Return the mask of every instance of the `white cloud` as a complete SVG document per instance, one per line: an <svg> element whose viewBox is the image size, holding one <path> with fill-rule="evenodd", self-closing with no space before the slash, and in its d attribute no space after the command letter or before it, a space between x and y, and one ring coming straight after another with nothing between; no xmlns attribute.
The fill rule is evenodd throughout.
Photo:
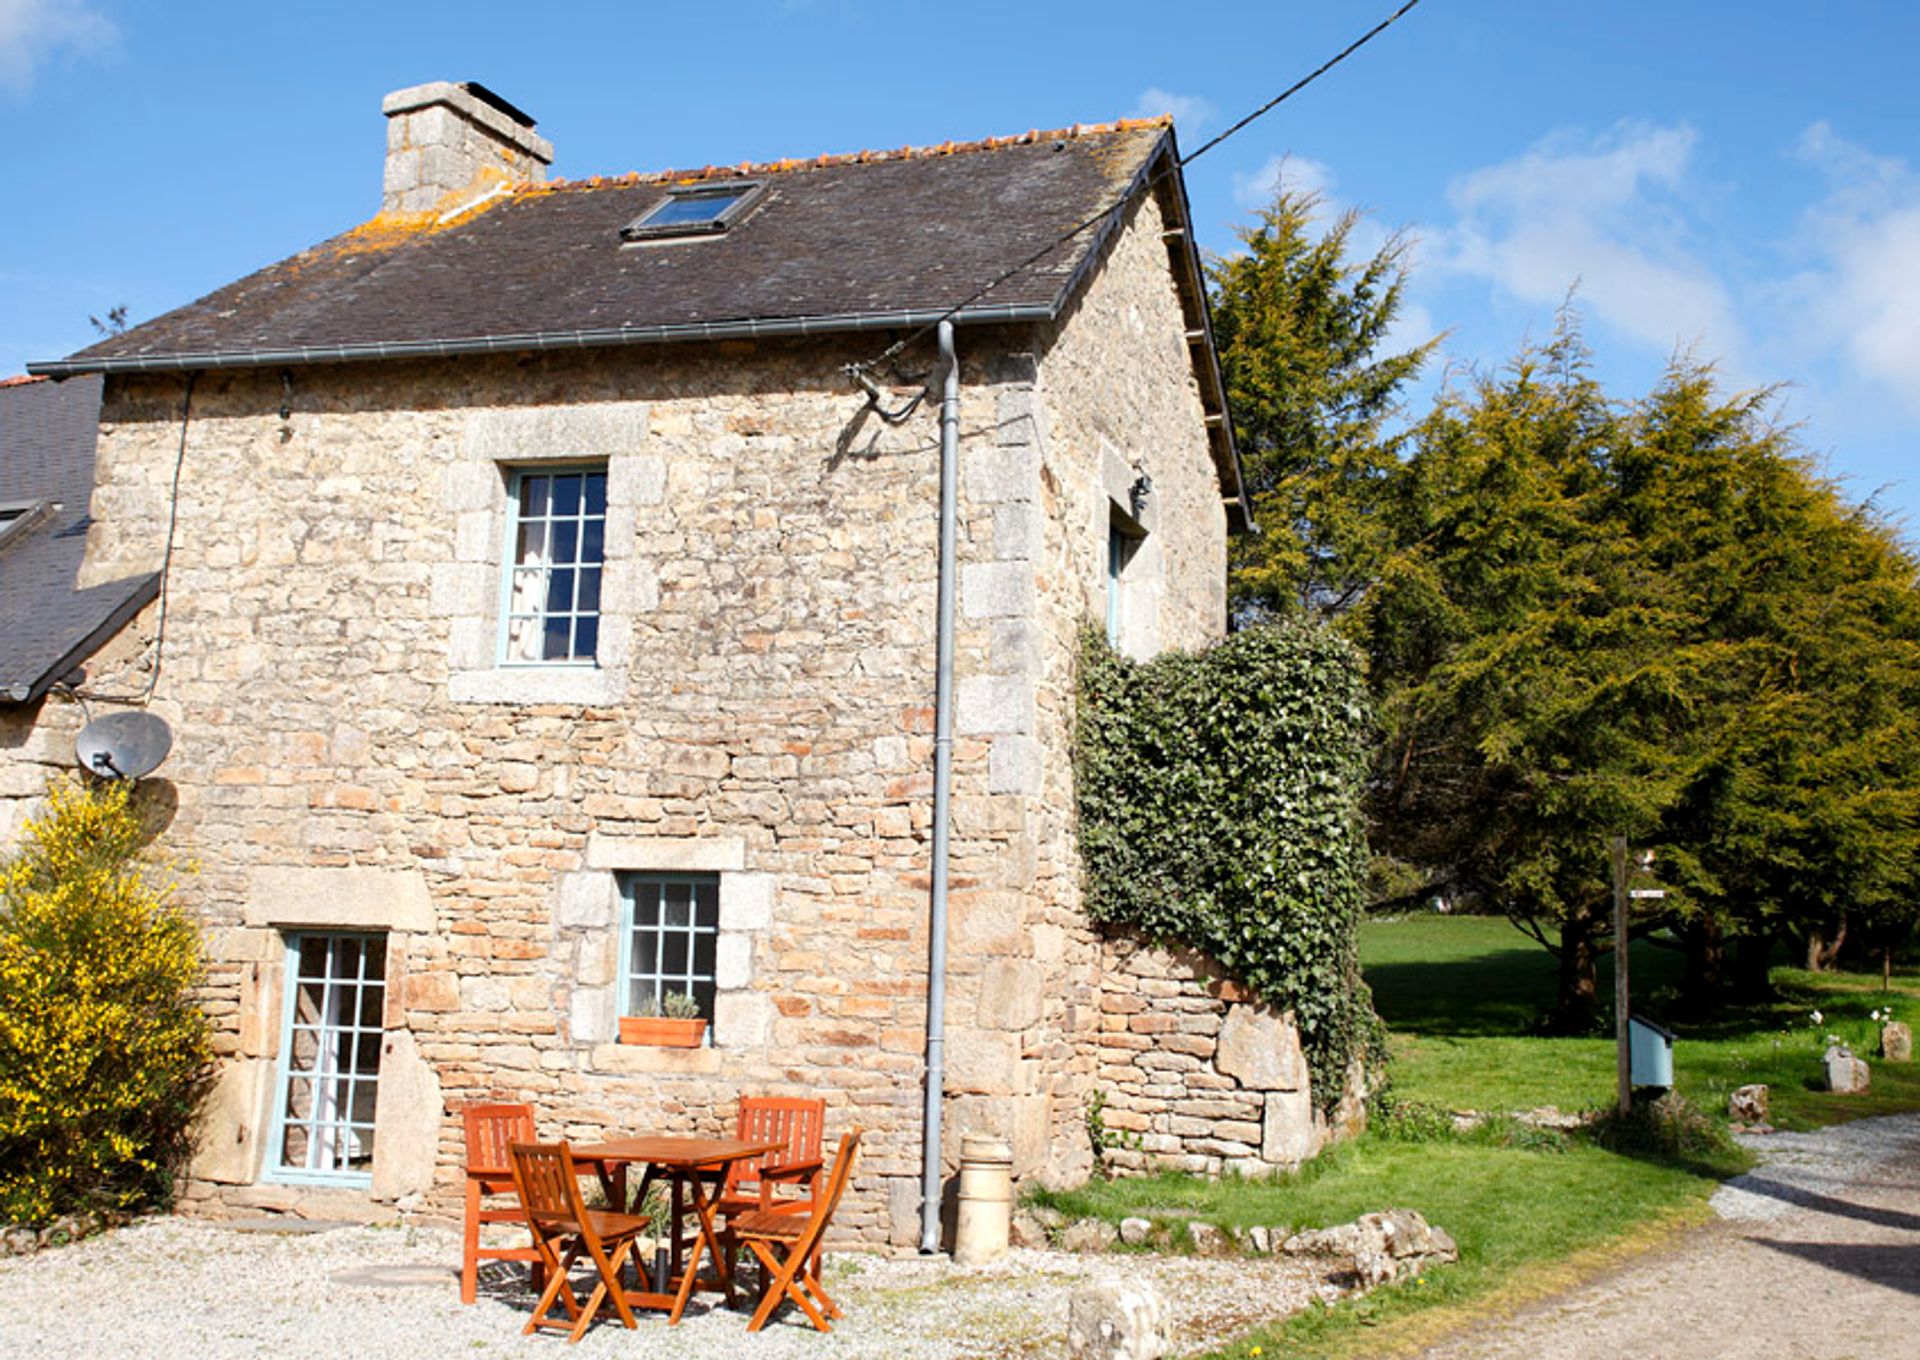
<svg viewBox="0 0 1920 1360"><path fill-rule="evenodd" d="M1169 114L1173 115L1178 130L1192 135L1216 116L1217 109L1210 101L1201 96L1183 95L1167 91L1158 87L1150 87L1141 93L1133 109L1127 116L1131 118L1151 118Z"/></svg>
<svg viewBox="0 0 1920 1360"><path fill-rule="evenodd" d="M1235 201L1243 208L1257 210L1270 205L1283 183L1289 189L1318 195L1326 206L1337 211L1333 193L1334 178L1330 166L1310 158L1294 155L1275 155L1253 172L1235 172L1232 177L1232 190Z"/></svg>
<svg viewBox="0 0 1920 1360"><path fill-rule="evenodd" d="M1456 220L1444 231L1429 232L1432 262L1440 270L1480 278L1527 303L1555 305L1576 285L1584 311L1633 338L1664 351L1697 346L1704 356L1728 356L1742 348L1742 333L1726 285L1689 246L1694 232L1689 175L1697 137L1691 128L1624 123L1603 136L1557 133L1513 159L1458 176L1448 189Z"/></svg>
<svg viewBox="0 0 1920 1360"><path fill-rule="evenodd" d="M20 96L31 87L36 70L63 50L87 56L99 56L113 49L119 34L114 24L85 0L0 0L0 89Z"/></svg>
<svg viewBox="0 0 1920 1360"><path fill-rule="evenodd" d="M1809 127L1796 148L1797 157L1819 170L1829 181L1829 195L1806 212L1802 241L1815 263L1790 286L1820 339L1840 352L1853 376L1887 388L1911 409L1920 412L1920 178L1903 160L1875 155L1845 140L1823 122Z"/></svg>

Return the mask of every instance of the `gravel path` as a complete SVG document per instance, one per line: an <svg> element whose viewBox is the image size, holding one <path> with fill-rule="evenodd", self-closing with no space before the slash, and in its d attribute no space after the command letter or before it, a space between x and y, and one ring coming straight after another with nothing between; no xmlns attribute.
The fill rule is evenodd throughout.
<svg viewBox="0 0 1920 1360"><path fill-rule="evenodd" d="M1514 1317L1484 1324L1426 1353L1422 1360L1587 1360L1591 1357L1630 1357L1635 1360L1911 1360L1920 1355L1920 1114L1863 1120L1809 1134L1778 1134L1742 1139L1763 1157L1762 1166L1716 1191L1712 1205L1722 1220Z"/></svg>
<svg viewBox="0 0 1920 1360"><path fill-rule="evenodd" d="M457 1299L458 1237L443 1230L353 1227L300 1235L248 1232L184 1219L154 1219L68 1247L0 1262L0 1357L190 1357L195 1360L267 1356L382 1357L563 1356L675 1357L679 1360L855 1359L988 1360L1064 1356L1068 1293L1083 1278L1104 1274L1149 1273L1171 1305L1179 1349L1198 1350L1333 1291L1315 1266L1294 1260L1229 1261L1159 1257L1090 1257L1020 1250L988 1267L964 1271L938 1259L840 1254L829 1259L828 1287L847 1314L830 1336L820 1336L791 1308L757 1337L745 1335L746 1314L697 1303L673 1330L657 1315L642 1314L637 1333L603 1321L572 1349L560 1334L529 1339L519 1334L531 1305L521 1266L484 1266L480 1301L466 1308Z"/></svg>

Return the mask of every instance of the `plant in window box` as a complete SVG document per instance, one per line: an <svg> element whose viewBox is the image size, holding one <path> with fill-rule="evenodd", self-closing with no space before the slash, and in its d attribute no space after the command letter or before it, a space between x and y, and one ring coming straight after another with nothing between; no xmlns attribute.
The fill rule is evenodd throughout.
<svg viewBox="0 0 1920 1360"><path fill-rule="evenodd" d="M677 1047L698 1047L702 1044L708 1021L700 1013L698 1001L691 993L669 992L653 998L645 1014L621 1017L619 1021L619 1038L621 1043Z"/></svg>

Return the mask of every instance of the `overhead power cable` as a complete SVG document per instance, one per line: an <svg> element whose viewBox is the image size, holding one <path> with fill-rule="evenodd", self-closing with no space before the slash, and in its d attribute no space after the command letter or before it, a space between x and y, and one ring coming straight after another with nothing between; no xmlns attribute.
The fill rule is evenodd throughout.
<svg viewBox="0 0 1920 1360"><path fill-rule="evenodd" d="M914 343L1007 281L1031 268L1046 256L1101 223L1121 209L1133 196L1129 190L960 300L937 317L892 343L872 361L845 365L845 372L864 389L871 386L870 371L893 360ZM1188 165L1249 126L1344 62L1417 6L1422 0L1406 0L1394 11L1333 56L1171 166L1162 169L1147 180L1148 188ZM869 391L869 400L878 403Z"/></svg>

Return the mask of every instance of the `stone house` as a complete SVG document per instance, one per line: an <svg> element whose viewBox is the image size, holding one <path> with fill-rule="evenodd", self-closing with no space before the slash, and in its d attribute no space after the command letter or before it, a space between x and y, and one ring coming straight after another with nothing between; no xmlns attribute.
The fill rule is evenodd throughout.
<svg viewBox="0 0 1920 1360"><path fill-rule="evenodd" d="M35 373L101 387L91 512L69 590L169 576L116 647L176 736L172 757L145 785L170 816L169 842L201 866L180 891L204 921L223 1068L186 1199L198 1211L447 1212L459 1197L459 1106L475 1099L530 1099L549 1135L724 1129L740 1091L824 1094L831 1132L859 1122L871 1136L840 1224L850 1236L907 1243L920 1234L933 867L942 436L937 321L956 307L953 688L938 1180L967 1131L1006 1136L1020 1177L1070 1183L1089 1172L1088 1099L1106 1094L1108 1127L1141 1135L1128 1158L1214 1169L1296 1163L1324 1139L1287 1019L1223 993L1199 964L1095 932L1080 912L1070 753L1077 632L1091 620L1134 655L1201 646L1224 633L1226 539L1248 523L1170 124L1129 121L929 148L575 181L546 180L552 149L524 114L478 85L433 84L389 95L384 208L367 224ZM67 758L80 710L42 692L0 702L8 798ZM623 1023L668 991L690 991L710 1025L696 1048L622 1042Z"/></svg>

